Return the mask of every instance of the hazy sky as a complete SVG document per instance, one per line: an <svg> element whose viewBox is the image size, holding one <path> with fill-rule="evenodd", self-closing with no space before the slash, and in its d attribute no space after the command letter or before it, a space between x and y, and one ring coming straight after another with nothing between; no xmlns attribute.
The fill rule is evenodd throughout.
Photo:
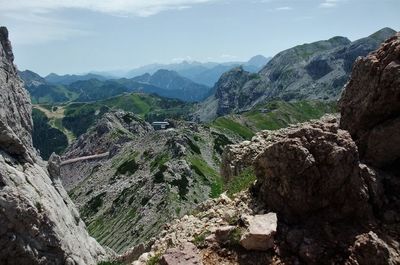
<svg viewBox="0 0 400 265"><path fill-rule="evenodd" d="M366 36L386 26L400 31L400 0L0 0L0 22L9 28L17 64L20 69L30 69L44 75L51 72L62 73L81 73L93 70L105 70L128 69L155 62L168 63L180 61L184 59L203 61L229 61L248 60L252 55L262 54L266 56L274 56L277 52L296 45L332 37L337 35L346 36L352 40Z"/></svg>

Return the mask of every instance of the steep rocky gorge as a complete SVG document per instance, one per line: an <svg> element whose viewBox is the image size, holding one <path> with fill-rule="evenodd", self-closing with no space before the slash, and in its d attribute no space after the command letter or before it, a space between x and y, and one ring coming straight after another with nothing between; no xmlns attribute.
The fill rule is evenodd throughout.
<svg viewBox="0 0 400 265"><path fill-rule="evenodd" d="M45 165L32 146L32 129L31 106L28 95L13 63L14 57L8 35L8 30L1 26L0 31L0 151L0 264L82 264L96 264L98 260L107 257L104 249L92 238L88 234L77 210L65 191L57 174L57 167L52 167L49 173Z"/></svg>
<svg viewBox="0 0 400 265"><path fill-rule="evenodd" d="M188 264L383 264L400 264L400 231L399 220L400 206L399 189L400 173L398 165L400 152L398 148L399 136L398 132L400 77L400 32L383 44L377 51L357 60L353 72L340 101L341 117L327 116L322 119L293 126L281 130L260 132L250 141L228 147L223 156L222 173L226 179L235 179L240 172L249 167L254 168L257 181L251 189L231 199L224 196L201 204L195 213L167 225L149 251L131 264L145 264L150 260L160 260L160 264L177 264L186 260ZM129 251L119 259L129 261ZM251 237L255 245L250 246L245 243Z"/></svg>

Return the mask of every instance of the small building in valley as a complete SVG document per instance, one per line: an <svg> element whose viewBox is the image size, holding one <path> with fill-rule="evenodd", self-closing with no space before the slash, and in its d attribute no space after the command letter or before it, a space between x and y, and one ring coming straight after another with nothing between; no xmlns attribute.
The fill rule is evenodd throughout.
<svg viewBox="0 0 400 265"><path fill-rule="evenodd" d="M162 122L152 122L152 125L155 130L164 130L169 128L170 127L170 123L169 122L165 122L166 121Z"/></svg>

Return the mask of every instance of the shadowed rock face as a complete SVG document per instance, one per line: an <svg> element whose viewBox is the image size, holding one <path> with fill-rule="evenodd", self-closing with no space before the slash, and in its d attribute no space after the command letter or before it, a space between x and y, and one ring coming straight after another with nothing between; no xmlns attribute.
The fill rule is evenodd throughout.
<svg viewBox="0 0 400 265"><path fill-rule="evenodd" d="M399 161L400 157L400 43L400 34L398 34L384 43L379 50L368 55L367 57L359 59L355 65L350 81L346 87L340 102L342 116L340 126L344 129L348 130L356 142L360 152L361 159L374 166L381 167L389 166Z"/></svg>
<svg viewBox="0 0 400 265"><path fill-rule="evenodd" d="M0 148L0 264L16 264L20 265L29 264L96 264L98 259L106 254L103 249L85 230L85 226L73 204L69 198L56 175L50 178L47 170L43 167L43 163L32 146L31 131L32 133L31 107L28 96L13 64L13 55L7 29L1 26L0 31ZM52 163L51 172L57 172L54 166L58 163Z"/></svg>

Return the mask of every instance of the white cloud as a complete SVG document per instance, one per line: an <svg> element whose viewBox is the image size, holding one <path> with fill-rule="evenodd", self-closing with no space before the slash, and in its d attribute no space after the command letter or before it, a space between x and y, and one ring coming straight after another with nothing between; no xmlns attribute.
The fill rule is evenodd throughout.
<svg viewBox="0 0 400 265"><path fill-rule="evenodd" d="M293 8L289 6L281 6L283 7L278 7L274 9L277 11L283 11L292 10Z"/></svg>
<svg viewBox="0 0 400 265"><path fill-rule="evenodd" d="M324 2L322 2L319 6L319 7L324 8L332 8L337 6L338 2L340 2L340 0L324 0Z"/></svg>
<svg viewBox="0 0 400 265"><path fill-rule="evenodd" d="M0 0L0 20L12 30L12 34L13 43L20 44L32 44L43 43L56 40L64 40L76 36L84 36L94 34L90 30L86 30L87 26L70 20L64 19L59 16L60 12L67 9L74 9L98 12L115 16L126 17L132 16L147 17L168 10L180 10L189 8L195 5L211 2L221 1L223 0Z"/></svg>
<svg viewBox="0 0 400 265"><path fill-rule="evenodd" d="M35 13L45 13L56 10L65 9L73 9L71 8L90 10L92 11L118 15L131 15L145 17L156 14L165 10L176 9L181 9L188 8L194 5L219 0L11 0L0 0L0 12L8 12L12 11L17 12L29 11Z"/></svg>
<svg viewBox="0 0 400 265"><path fill-rule="evenodd" d="M64 40L74 36L85 36L93 34L89 31L82 29L82 26L73 22L64 20L54 16L37 13L23 12L22 13L13 11L0 15L0 20L3 20L2 24L8 26L10 33L10 37L13 43L21 45L30 44L46 43L46 42L58 40Z"/></svg>

